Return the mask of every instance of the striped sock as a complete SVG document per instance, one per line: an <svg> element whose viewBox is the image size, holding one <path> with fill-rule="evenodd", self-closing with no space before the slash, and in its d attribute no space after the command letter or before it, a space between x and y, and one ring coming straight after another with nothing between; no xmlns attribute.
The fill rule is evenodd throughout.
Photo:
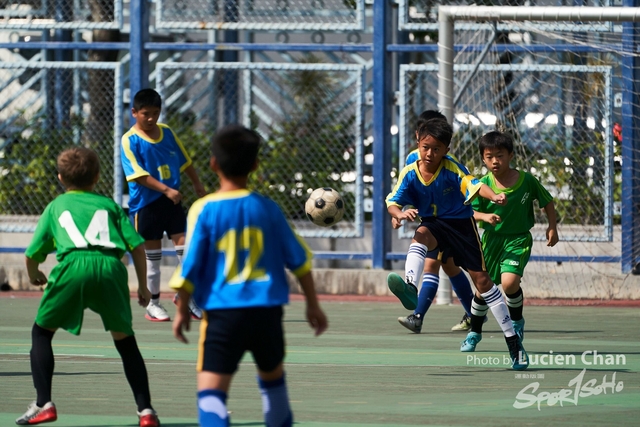
<svg viewBox="0 0 640 427"><path fill-rule="evenodd" d="M471 308L471 317L470 321L471 331L481 334L485 316L486 316L488 309L489 309L485 301L480 297L474 296L472 301Z"/></svg>
<svg viewBox="0 0 640 427"><path fill-rule="evenodd" d="M182 264L182 259L184 252L185 245L176 245L175 247L176 255L178 259L179 264Z"/></svg>
<svg viewBox="0 0 640 427"><path fill-rule="evenodd" d="M481 294L483 298L486 302L507 338L515 335L510 315L501 292L494 284L490 290Z"/></svg>
<svg viewBox="0 0 640 427"><path fill-rule="evenodd" d="M517 321L521 320L523 317L523 301L524 297L521 287L515 293L511 294L505 294L505 298L509 311L512 320Z"/></svg>
<svg viewBox="0 0 640 427"><path fill-rule="evenodd" d="M424 266L424 261L427 254L427 248L425 245L418 243L412 243L409 248L405 264L405 280L417 287L418 282L417 278L422 274Z"/></svg>
<svg viewBox="0 0 640 427"><path fill-rule="evenodd" d="M437 293L439 282L439 276L429 273L423 274L422 286L419 294L417 306L414 312L418 316L423 319Z"/></svg>
<svg viewBox="0 0 640 427"><path fill-rule="evenodd" d="M160 267L162 256L162 252L161 248L156 250L145 250L146 257L147 271L147 285L149 290L152 295L160 295ZM151 300L155 303L158 303L158 300Z"/></svg>

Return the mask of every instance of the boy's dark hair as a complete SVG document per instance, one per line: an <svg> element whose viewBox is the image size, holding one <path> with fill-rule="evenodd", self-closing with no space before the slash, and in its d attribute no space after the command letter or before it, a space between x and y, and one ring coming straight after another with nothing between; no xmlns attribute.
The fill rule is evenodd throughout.
<svg viewBox="0 0 640 427"><path fill-rule="evenodd" d="M514 153L514 145L512 136L510 134L496 131L492 131L487 133L481 137L478 143L479 153L482 158L485 150L490 148L505 149L509 153Z"/></svg>
<svg viewBox="0 0 640 427"><path fill-rule="evenodd" d="M212 140L211 151L224 175L231 177L240 177L248 175L250 173L256 162L261 141L261 137L254 131L240 125L228 125L219 130Z"/></svg>
<svg viewBox="0 0 640 427"><path fill-rule="evenodd" d="M442 143L446 146L450 145L453 133L453 130L451 126L445 119L435 118L423 122L417 129L418 137L418 142L428 136L430 136Z"/></svg>
<svg viewBox="0 0 640 427"><path fill-rule="evenodd" d="M57 169L65 185L83 188L93 185L96 177L100 171L100 165L98 155L94 150L84 147L74 147L65 150L58 155L57 162Z"/></svg>
<svg viewBox="0 0 640 427"><path fill-rule="evenodd" d="M420 115L416 123L416 130L427 121L433 119L439 119L447 121L445 116L441 113L439 111L433 110L424 110Z"/></svg>
<svg viewBox="0 0 640 427"><path fill-rule="evenodd" d="M135 110L139 110L145 107L153 107L162 108L162 100L159 94L155 90L150 88L146 88L139 91L135 94L133 101L133 107Z"/></svg>

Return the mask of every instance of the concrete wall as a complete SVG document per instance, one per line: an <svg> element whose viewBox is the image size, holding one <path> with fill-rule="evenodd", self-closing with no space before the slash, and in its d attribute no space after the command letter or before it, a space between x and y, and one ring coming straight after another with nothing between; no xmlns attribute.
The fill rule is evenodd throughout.
<svg viewBox="0 0 640 427"><path fill-rule="evenodd" d="M640 276L625 275L620 272L620 265L616 263L550 263L532 262L527 266L523 280L523 288L528 298L622 299L640 299ZM316 260L314 264L314 275L319 293L336 294L390 295L386 285L386 277L389 271L371 270L369 261L338 261ZM561 242L554 248L547 248L544 242L534 242L533 255L582 255L586 256L619 255L620 247L620 233L617 229L613 242L592 243ZM0 253L0 283L8 282L13 289L38 289L29 285L24 264L24 258L22 254ZM365 237L361 239L336 239L332 242L328 239L306 239L313 250L328 250L333 247L336 251L367 251L371 240L368 226ZM32 235L19 233L0 233L0 247L27 247ZM164 257L162 269L162 290L169 291L167 283L178 261L175 257ZM397 252L405 252L410 242L406 239L394 239L392 251ZM48 260L41 266L46 274L55 264L55 257L50 255ZM133 268L129 265L130 279L130 287L134 290L137 285ZM402 275L403 262L393 262L393 269ZM292 283L292 291L297 291L297 286ZM170 248L171 244L166 240L166 247Z"/></svg>

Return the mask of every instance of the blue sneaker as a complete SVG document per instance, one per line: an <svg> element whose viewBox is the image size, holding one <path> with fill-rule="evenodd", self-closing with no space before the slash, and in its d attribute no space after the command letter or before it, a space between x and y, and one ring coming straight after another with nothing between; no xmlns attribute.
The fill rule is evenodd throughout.
<svg viewBox="0 0 640 427"><path fill-rule="evenodd" d="M512 320L514 330L520 339L521 342L525 341L524 340L524 331L525 319L523 318L520 320L516 320L518 321Z"/></svg>
<svg viewBox="0 0 640 427"><path fill-rule="evenodd" d="M515 370L524 370L528 368L529 364L528 356L518 336L519 335L515 335L511 337L505 337L506 342L509 350L510 356L512 363L512 368Z"/></svg>
<svg viewBox="0 0 640 427"><path fill-rule="evenodd" d="M469 332L466 338L462 343L460 349L461 352L474 352L477 344L482 340L482 335L478 333L474 332Z"/></svg>
<svg viewBox="0 0 640 427"><path fill-rule="evenodd" d="M397 273L390 273L387 278L388 286L392 293L398 297L404 307L408 310L415 310L418 302L418 294L416 286L411 283L406 283Z"/></svg>

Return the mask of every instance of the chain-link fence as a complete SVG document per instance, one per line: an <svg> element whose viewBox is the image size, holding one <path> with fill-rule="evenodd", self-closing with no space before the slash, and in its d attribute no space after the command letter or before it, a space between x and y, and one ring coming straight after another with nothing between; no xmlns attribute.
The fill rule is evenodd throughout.
<svg viewBox="0 0 640 427"><path fill-rule="evenodd" d="M316 30L335 31L364 30L364 0L251 0L247 1L225 0L204 1L200 0L158 0L155 18L156 28L167 29L243 29L259 31L288 30L301 30L305 31Z"/></svg>
<svg viewBox="0 0 640 427"><path fill-rule="evenodd" d="M297 229L302 236L343 237L361 236L363 231L362 132L363 67L355 65L323 64L219 63L159 63L156 70L157 88L164 100L163 120L169 124L183 141L194 160L196 168L209 188L215 188L215 178L208 167L211 137L220 125L238 122L256 130L263 136L265 143L261 152L259 169L252 177L252 187L276 201L289 219L295 222ZM324 229L313 225L305 218L304 203L314 188L330 186L342 193L347 209L343 221L331 228ZM194 196L185 188L187 196Z"/></svg>
<svg viewBox="0 0 640 427"><path fill-rule="evenodd" d="M31 30L42 29L117 29L122 27L123 21L123 0L26 0L12 1L0 0L0 29L27 29Z"/></svg>
<svg viewBox="0 0 640 427"><path fill-rule="evenodd" d="M120 63L16 62L10 63L0 62L0 175L0 215L4 216L0 224L0 231L33 231L33 215L39 215L47 204L63 190L57 179L56 155L65 148L74 145L82 145L96 149L101 160L101 179L95 191L115 196L122 193L122 186L119 155L114 149L118 144L122 127L122 84Z"/></svg>

